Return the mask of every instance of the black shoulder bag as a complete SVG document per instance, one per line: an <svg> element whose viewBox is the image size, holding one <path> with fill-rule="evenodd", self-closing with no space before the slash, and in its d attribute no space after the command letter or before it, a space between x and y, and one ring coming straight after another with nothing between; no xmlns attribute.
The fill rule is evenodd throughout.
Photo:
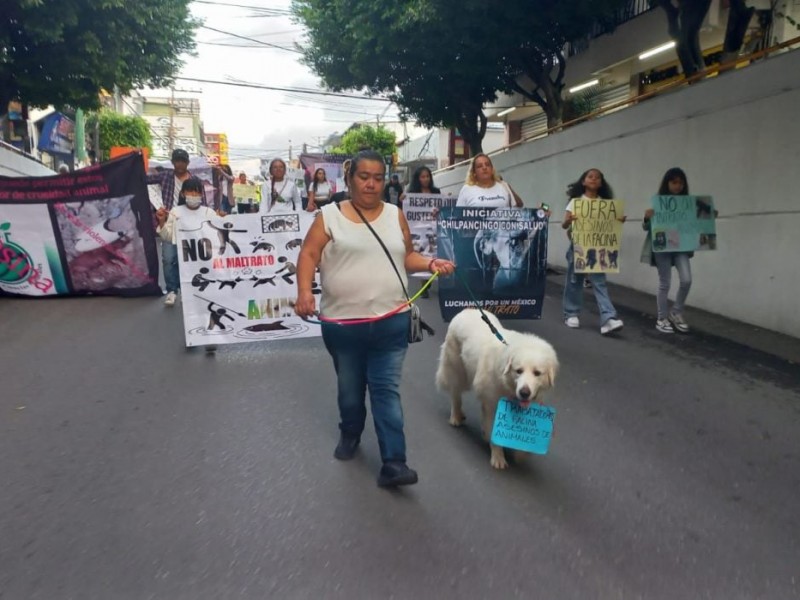
<svg viewBox="0 0 800 600"><path fill-rule="evenodd" d="M420 309L416 304L410 303L410 323L408 334L408 343L422 342L423 338L423 330L430 335L435 335L435 331L422 320ZM379 243L390 262L401 284L405 297L410 302L410 298L401 276L387 248L382 240L357 207L351 203L351 205Z"/></svg>

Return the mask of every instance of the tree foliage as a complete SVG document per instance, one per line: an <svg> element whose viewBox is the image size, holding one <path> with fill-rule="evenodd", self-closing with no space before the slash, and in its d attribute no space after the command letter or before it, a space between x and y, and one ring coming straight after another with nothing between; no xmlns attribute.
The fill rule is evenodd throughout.
<svg viewBox="0 0 800 600"><path fill-rule="evenodd" d="M98 94L101 88L111 90L116 84L123 93L135 87L148 86L160 87L169 83L182 63L180 55L194 50L193 34L196 23L189 15L189 0L64 0L57 3L40 0L4 0L3 16L0 20L0 110L4 110L9 98L17 97L33 106L62 105L85 108L95 108L99 105Z"/></svg>
<svg viewBox="0 0 800 600"><path fill-rule="evenodd" d="M294 0L295 13L309 31L308 42L304 51L306 63L333 89L363 88L372 93L387 93L404 112L426 126L457 127L474 152L480 151L487 122L482 106L496 99L497 92L517 91L541 105L551 126L561 122L563 108L562 91L566 60L562 50L567 42L586 35L597 21L607 21L629 0L506 0L501 3L490 3L483 0L412 0L405 2L380 0Z"/></svg>
<svg viewBox="0 0 800 600"><path fill-rule="evenodd" d="M394 133L381 126L375 127L368 125L361 125L352 128L345 133L339 145L332 149L332 153L339 154L353 155L365 148L369 148L374 150L384 156L389 156L395 153L396 149L396 142Z"/></svg>
<svg viewBox="0 0 800 600"><path fill-rule="evenodd" d="M136 116L127 116L104 110L95 117L99 127L99 134L102 160L108 160L111 147L117 146L126 146L140 148L145 147L152 152L152 142L151 133L148 123L143 118ZM94 123L94 118L90 122L90 128Z"/></svg>
<svg viewBox="0 0 800 600"><path fill-rule="evenodd" d="M491 22L494 32L491 39L498 39L503 47L497 53L507 61L506 77L511 88L539 105L547 116L549 128L562 123L564 107L563 91L567 60L564 50L567 44L588 36L590 31L597 26L607 31L613 30L617 12L629 4L629 0L537 0L533 2L520 0L502 3L496 11L496 17Z"/></svg>
<svg viewBox="0 0 800 600"><path fill-rule="evenodd" d="M392 2L387 0L294 0L295 13L308 30L308 44L304 49L305 61L331 89L363 89L372 94L385 93L394 100L405 114L428 126L457 127L474 151L479 151L486 125L483 104L496 99L496 91L504 86L497 63L483 58L480 40L454 25L462 20L448 21L448 14L473 12L472 22L487 18L490 11L487 3L471 0L458 6L452 1L447 8L443 0L414 0L410 2ZM447 14L437 11L448 8Z"/></svg>

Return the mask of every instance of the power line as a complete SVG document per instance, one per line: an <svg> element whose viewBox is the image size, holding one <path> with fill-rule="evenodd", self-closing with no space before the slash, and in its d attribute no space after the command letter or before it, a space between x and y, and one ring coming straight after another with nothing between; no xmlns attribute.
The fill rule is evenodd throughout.
<svg viewBox="0 0 800 600"><path fill-rule="evenodd" d="M393 102L389 98L375 97L360 96L335 92L329 92L299 88L285 88L265 85L261 84L232 82L204 79L184 77L176 77L177 80L190 81L199 83L203 83L268 90L272 91L289 92L321 96L331 96L362 100L374 101Z"/></svg>
<svg viewBox="0 0 800 600"><path fill-rule="evenodd" d="M302 54L299 50L287 48L274 44L249 37L213 28L202 24L200 27L218 33L253 42L257 44L291 52Z"/></svg>
<svg viewBox="0 0 800 600"><path fill-rule="evenodd" d="M257 49L274 49L276 48L267 47L260 45L250 44L252 45L238 44L225 43L217 42L212 42L198 41L197 43L206 45L219 46L223 46L236 48ZM293 51L285 48L281 48L288 51Z"/></svg>
<svg viewBox="0 0 800 600"><path fill-rule="evenodd" d="M303 29L291 29L279 31L252 34L250 37L257 38L271 37L274 36L299 33L303 31ZM205 43L212 42L220 42L226 38L214 38Z"/></svg>
<svg viewBox="0 0 800 600"><path fill-rule="evenodd" d="M271 16L290 16L292 15L291 11L284 9L277 9L248 5L232 4L207 0L193 0L195 3L228 7L233 8L242 8L254 10L260 12L265 13Z"/></svg>

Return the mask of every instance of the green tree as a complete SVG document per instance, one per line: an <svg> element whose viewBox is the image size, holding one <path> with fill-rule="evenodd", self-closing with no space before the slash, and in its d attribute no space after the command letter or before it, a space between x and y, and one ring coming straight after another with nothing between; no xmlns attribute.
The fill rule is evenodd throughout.
<svg viewBox="0 0 800 600"><path fill-rule="evenodd" d="M112 90L115 85L124 93L135 87L146 86L160 87L169 83L182 64L181 53L192 52L195 46L193 35L197 24L190 16L188 7L190 0L62 0L57 3L40 0L4 0L3 16L0 20L0 111L4 111L8 100L15 97L34 106L67 105L89 109L98 107L100 89Z"/></svg>
<svg viewBox="0 0 800 600"><path fill-rule="evenodd" d="M110 149L115 146L127 146L140 148L145 147L152 152L152 140L149 125L143 118L136 116L127 116L104 110L91 117L88 121L89 129L93 129L96 123L99 128L100 148L100 160L109 160Z"/></svg>
<svg viewBox="0 0 800 600"><path fill-rule="evenodd" d="M343 136L340 144L332 149L332 153L341 154L353 155L363 148L369 148L374 150L384 156L390 156L396 152L396 142L394 133L381 126L375 127L368 125L358 125L348 130Z"/></svg>
<svg viewBox="0 0 800 600"><path fill-rule="evenodd" d="M590 31L597 26L609 31L613 29L618 10L629 4L629 0L512 0L502 3L502 9L496 11L496 15L483 26L492 29L488 37L499 45L490 53L506 63L505 75L510 88L538 104L546 114L549 128L560 125L563 119L564 105L563 91L567 60L564 50L567 44L587 37Z"/></svg>
<svg viewBox="0 0 800 600"><path fill-rule="evenodd" d="M562 50L566 43L585 36L597 22L611 25L617 9L627 4L630 0L506 0L498 5L481 0L413 0L405 3L381 0L294 0L295 12L309 31L308 43L304 51L306 63L333 89L364 88L373 93L383 92L397 102L403 112L427 126L458 127L473 153L480 151L487 123L482 106L496 99L497 92L516 91L539 104L547 114L549 127L561 124L563 112L563 82L567 60Z"/></svg>
<svg viewBox="0 0 800 600"><path fill-rule="evenodd" d="M470 27L490 17L492 10L486 2L470 1L462 5L451 2L445 8L443 0L415 0L411 2L392 2L386 0L294 0L293 6L298 19L308 28L308 42L303 49L305 61L331 90L363 89L372 94L384 93L398 104L404 114L429 127L457 127L474 152L479 152L487 124L482 105L495 99L497 90L507 87L502 77L502 65L483 52L480 27L466 33L461 27L461 22L470 21ZM457 12L458 18L449 20ZM463 16L471 11L470 18Z"/></svg>

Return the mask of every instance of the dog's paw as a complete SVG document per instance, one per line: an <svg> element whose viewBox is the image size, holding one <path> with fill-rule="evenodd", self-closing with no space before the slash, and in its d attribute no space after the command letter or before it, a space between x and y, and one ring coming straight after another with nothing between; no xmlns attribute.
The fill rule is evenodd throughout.
<svg viewBox="0 0 800 600"><path fill-rule="evenodd" d="M503 451L495 452L493 449L491 456L490 462L492 467L496 469L503 470L508 468L508 464L505 458Z"/></svg>
<svg viewBox="0 0 800 600"><path fill-rule="evenodd" d="M525 462L530 453L524 451L518 450L514 450L513 453L514 462L518 464Z"/></svg>
<svg viewBox="0 0 800 600"><path fill-rule="evenodd" d="M455 413L451 412L449 420L449 424L454 427L459 427L465 422L466 418L463 412Z"/></svg>

